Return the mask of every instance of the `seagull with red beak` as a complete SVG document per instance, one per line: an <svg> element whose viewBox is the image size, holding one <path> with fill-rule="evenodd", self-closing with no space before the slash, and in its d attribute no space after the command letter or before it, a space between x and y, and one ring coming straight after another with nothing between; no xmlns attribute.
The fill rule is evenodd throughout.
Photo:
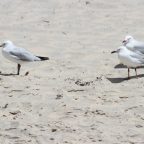
<svg viewBox="0 0 144 144"><path fill-rule="evenodd" d="M130 50L140 54L144 54L144 42L138 41L131 36L126 36L122 43L123 43L123 47L124 46Z"/></svg>
<svg viewBox="0 0 144 144"><path fill-rule="evenodd" d="M21 74L20 73L20 69L22 64L25 63L39 61L49 60L49 58L47 57L37 56L35 55L23 48L20 48L14 45L13 42L12 42L8 40L9 41L6 41L0 45L0 47L3 47L2 52L3 56L9 60L13 62L17 63L17 75Z"/></svg>
<svg viewBox="0 0 144 144"><path fill-rule="evenodd" d="M118 53L118 57L121 63L122 63L127 66L128 70L128 79L130 79L130 68L134 68L135 69L136 77L137 75L137 68L143 66L144 66L144 55L142 54L135 53L135 52L130 50L126 47L124 46L122 46L118 48L118 50L110 52L113 53Z"/></svg>

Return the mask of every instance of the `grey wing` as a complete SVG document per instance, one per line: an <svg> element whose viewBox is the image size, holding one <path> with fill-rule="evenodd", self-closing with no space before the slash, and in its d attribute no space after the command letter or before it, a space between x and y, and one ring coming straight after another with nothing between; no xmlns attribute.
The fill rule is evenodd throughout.
<svg viewBox="0 0 144 144"><path fill-rule="evenodd" d="M139 54L136 53L129 55L134 58L139 60L140 62L144 64L144 54Z"/></svg>
<svg viewBox="0 0 144 144"><path fill-rule="evenodd" d="M14 50L10 51L10 54L16 58L23 61L34 61L35 60L35 56L26 50L22 48L15 48Z"/></svg>
<svg viewBox="0 0 144 144"><path fill-rule="evenodd" d="M140 43L137 43L134 47L135 51L137 51L143 54L144 54L144 43L138 42Z"/></svg>

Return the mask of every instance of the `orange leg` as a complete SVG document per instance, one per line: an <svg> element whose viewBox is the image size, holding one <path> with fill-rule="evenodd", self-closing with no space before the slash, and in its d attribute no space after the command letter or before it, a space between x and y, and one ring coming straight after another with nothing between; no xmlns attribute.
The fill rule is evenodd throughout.
<svg viewBox="0 0 144 144"><path fill-rule="evenodd" d="M17 75L19 75L21 66L22 65L18 64L17 69Z"/></svg>
<svg viewBox="0 0 144 144"><path fill-rule="evenodd" d="M135 68L136 78L137 76L137 69Z"/></svg>
<svg viewBox="0 0 144 144"><path fill-rule="evenodd" d="M128 68L128 79L130 79L130 68Z"/></svg>

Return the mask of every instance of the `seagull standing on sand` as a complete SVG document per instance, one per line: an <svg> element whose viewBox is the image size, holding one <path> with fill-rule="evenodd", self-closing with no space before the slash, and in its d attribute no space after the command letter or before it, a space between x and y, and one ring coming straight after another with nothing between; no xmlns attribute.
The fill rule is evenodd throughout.
<svg viewBox="0 0 144 144"><path fill-rule="evenodd" d="M130 77L130 73L129 75L130 71L130 68L134 68L135 69L136 77L137 75L137 68L143 66L144 66L144 56L143 54L139 54L126 48L125 46L121 46L120 48L119 46L119 49L115 51L110 52L113 53L118 53L118 57L121 62L125 65L127 66L128 70L128 80Z"/></svg>
<svg viewBox="0 0 144 144"><path fill-rule="evenodd" d="M141 42L136 40L131 36L126 36L122 43L123 43L124 46L128 48L128 49L140 54L144 54L144 42Z"/></svg>
<svg viewBox="0 0 144 144"><path fill-rule="evenodd" d="M36 56L31 53L23 48L16 47L11 41L6 41L1 45L0 46L1 47L3 47L2 52L3 56L9 60L14 62L18 64L17 69L17 75L21 74L20 73L21 64L28 62L41 61L45 60L49 60L49 58L47 57Z"/></svg>

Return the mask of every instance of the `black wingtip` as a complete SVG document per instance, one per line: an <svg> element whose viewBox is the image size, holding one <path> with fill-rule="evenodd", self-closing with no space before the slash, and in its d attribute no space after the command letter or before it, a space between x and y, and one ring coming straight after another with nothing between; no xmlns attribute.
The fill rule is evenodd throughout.
<svg viewBox="0 0 144 144"><path fill-rule="evenodd" d="M39 58L43 61L45 60L49 60L49 57L48 57L36 56Z"/></svg>

